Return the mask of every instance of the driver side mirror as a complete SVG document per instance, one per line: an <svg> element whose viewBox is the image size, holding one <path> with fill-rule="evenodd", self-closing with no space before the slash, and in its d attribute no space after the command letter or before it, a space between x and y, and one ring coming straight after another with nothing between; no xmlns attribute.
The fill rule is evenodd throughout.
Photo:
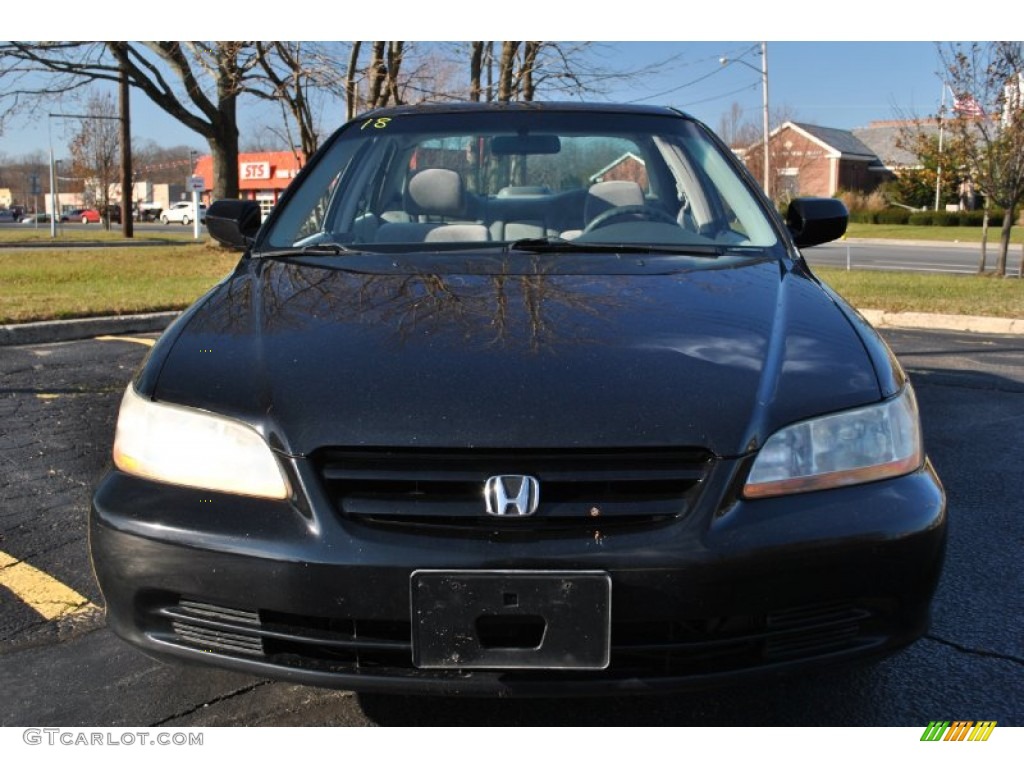
<svg viewBox="0 0 1024 768"><path fill-rule="evenodd" d="M221 244L238 249L248 248L254 241L262 222L262 213L258 203L250 200L225 199L213 202L206 211L205 222L209 234Z"/></svg>
<svg viewBox="0 0 1024 768"><path fill-rule="evenodd" d="M797 247L808 247L832 241L845 235L849 216L845 206L839 199L806 197L793 200L789 205L786 216L786 223Z"/></svg>

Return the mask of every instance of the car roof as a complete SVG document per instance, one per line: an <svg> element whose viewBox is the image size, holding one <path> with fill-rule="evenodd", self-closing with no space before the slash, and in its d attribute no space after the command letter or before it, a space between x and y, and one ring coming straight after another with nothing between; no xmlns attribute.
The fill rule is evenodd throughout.
<svg viewBox="0 0 1024 768"><path fill-rule="evenodd" d="M575 102L437 102L383 107L360 114L350 122L357 122L371 117L386 116L396 116L416 114L432 114L482 112L576 112L671 116L676 117L689 115L677 109L661 106L615 103Z"/></svg>

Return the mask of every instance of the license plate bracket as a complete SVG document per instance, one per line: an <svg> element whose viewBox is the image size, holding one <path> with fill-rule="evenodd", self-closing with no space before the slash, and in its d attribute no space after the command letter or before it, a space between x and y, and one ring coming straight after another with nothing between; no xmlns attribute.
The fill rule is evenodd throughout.
<svg viewBox="0 0 1024 768"><path fill-rule="evenodd" d="M485 571L417 570L410 577L413 664L418 668L563 669L606 669L610 659L611 606L611 578L604 571Z"/></svg>

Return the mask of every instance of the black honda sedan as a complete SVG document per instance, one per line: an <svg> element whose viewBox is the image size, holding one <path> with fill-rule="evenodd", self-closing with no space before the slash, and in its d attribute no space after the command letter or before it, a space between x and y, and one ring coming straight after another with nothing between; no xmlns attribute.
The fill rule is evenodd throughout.
<svg viewBox="0 0 1024 768"><path fill-rule="evenodd" d="M923 634L943 557L946 521L944 492L924 452L913 388L891 352L863 319L811 273L798 250L842 235L847 213L837 200L797 199L781 220L731 153L700 123L674 110L603 105L473 105L401 107L373 112L344 125L311 160L264 223L256 202L222 201L209 207L210 234L244 252L235 270L168 328L123 394L111 470L96 491L91 519L92 560L114 632L148 653L298 682L362 690L509 695L552 695L656 691L778 674L886 655Z"/></svg>

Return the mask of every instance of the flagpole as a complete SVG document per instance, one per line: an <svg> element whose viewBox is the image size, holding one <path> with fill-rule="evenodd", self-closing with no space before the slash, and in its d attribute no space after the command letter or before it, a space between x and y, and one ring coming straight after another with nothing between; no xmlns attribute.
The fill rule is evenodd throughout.
<svg viewBox="0 0 1024 768"><path fill-rule="evenodd" d="M939 207L942 172L942 158L944 135L944 125L943 121L945 110L945 104L946 84L943 80L942 86L941 99L941 104L939 116L939 138L938 151L937 174L936 189L935 193L934 210L938 211Z"/></svg>

